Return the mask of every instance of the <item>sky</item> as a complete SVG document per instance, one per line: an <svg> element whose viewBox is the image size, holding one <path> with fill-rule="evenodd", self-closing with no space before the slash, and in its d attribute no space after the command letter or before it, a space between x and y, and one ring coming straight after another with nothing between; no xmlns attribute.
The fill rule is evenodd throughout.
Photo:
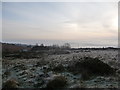
<svg viewBox="0 0 120 90"><path fill-rule="evenodd" d="M34 44L39 43L37 44L42 44L49 45L56 44L61 45L65 43L70 43L72 47L98 47L115 46L115 48L118 44L118 3L116 2L3 2L2 5L2 41L5 42L19 43Z"/></svg>

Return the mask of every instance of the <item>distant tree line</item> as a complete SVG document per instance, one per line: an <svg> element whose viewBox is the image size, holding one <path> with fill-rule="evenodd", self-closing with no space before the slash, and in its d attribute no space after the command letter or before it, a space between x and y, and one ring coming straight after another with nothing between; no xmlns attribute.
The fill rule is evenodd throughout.
<svg viewBox="0 0 120 90"><path fill-rule="evenodd" d="M33 47L31 50L32 51L43 50L47 50L56 49L54 50L65 49L63 50L71 49L71 45L68 43L63 44L65 45L60 46L57 44L55 44L51 46L46 46L43 44L39 45L37 44L34 46Z"/></svg>

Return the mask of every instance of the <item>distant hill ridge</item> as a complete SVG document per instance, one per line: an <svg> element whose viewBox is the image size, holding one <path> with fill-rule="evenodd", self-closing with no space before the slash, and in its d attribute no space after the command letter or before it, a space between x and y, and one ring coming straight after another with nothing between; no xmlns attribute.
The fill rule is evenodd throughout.
<svg viewBox="0 0 120 90"><path fill-rule="evenodd" d="M2 52L13 52L24 51L25 50L26 51L31 50L31 49L36 47L36 45L32 45L22 44L18 44L8 43L4 43L0 42L1 45L2 43ZM104 48L72 48L69 50L100 50L113 49L117 49L119 48L111 47L104 47L106 48L102 47ZM37 46L38 48L41 46ZM47 47L46 45L45 47ZM48 45L48 47L49 47L49 46Z"/></svg>
<svg viewBox="0 0 120 90"><path fill-rule="evenodd" d="M6 43L2 43L2 52L16 52L26 49L30 49L30 46L22 44L14 44Z"/></svg>

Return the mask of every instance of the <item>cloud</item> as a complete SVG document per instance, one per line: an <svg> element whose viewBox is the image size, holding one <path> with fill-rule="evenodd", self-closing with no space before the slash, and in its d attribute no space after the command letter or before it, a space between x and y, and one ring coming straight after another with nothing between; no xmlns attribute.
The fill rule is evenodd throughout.
<svg viewBox="0 0 120 90"><path fill-rule="evenodd" d="M71 41L75 40L84 41L96 41L96 43L99 43L95 40L97 39L105 41L104 42L109 40L110 41L111 41L113 37L116 43L117 42L118 30L117 31L116 21L114 21L117 17L117 3L69 3L71 2L65 3L47 3L42 3L44 2L38 3L24 3L20 2L22 3L3 3L3 39L6 40L31 40L43 40L41 39L48 40L62 40Z"/></svg>

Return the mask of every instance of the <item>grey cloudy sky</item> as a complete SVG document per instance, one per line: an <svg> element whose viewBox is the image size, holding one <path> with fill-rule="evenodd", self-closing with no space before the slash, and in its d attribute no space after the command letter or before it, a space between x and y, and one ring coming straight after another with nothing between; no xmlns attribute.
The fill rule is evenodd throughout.
<svg viewBox="0 0 120 90"><path fill-rule="evenodd" d="M35 2L7 2L3 2L2 5L2 12L3 18L2 16L3 22L3 42L10 42L25 43L32 44L39 43L43 43L47 45L58 44L62 44L66 42L68 42L74 47L78 47L78 46L82 47L91 46L117 46L118 40L118 3L116 2Z"/></svg>

